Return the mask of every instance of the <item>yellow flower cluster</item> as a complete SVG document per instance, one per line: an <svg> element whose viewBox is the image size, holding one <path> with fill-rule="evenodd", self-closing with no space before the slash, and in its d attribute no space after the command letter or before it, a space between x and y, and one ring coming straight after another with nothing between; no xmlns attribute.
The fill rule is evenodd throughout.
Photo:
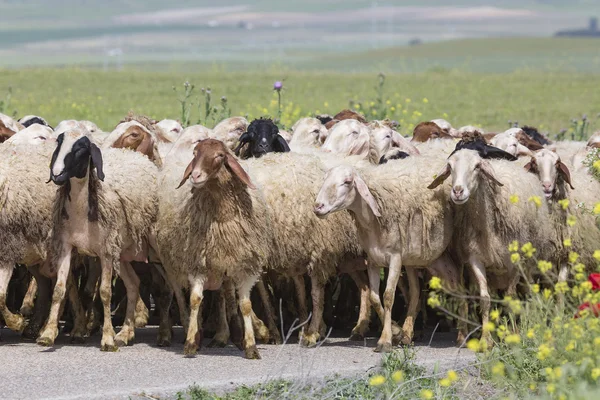
<svg viewBox="0 0 600 400"><path fill-rule="evenodd" d="M519 202L519 198L518 195L514 194L509 197L509 199L510 203L515 204Z"/></svg>
<svg viewBox="0 0 600 400"><path fill-rule="evenodd" d="M545 274L546 273L551 269L552 269L552 263L551 263L547 261L542 260L538 261L538 268L540 271L541 272Z"/></svg>
<svg viewBox="0 0 600 400"><path fill-rule="evenodd" d="M532 258L535 252L537 251L530 242L528 242L521 247L521 251L527 259L528 258Z"/></svg>
<svg viewBox="0 0 600 400"><path fill-rule="evenodd" d="M568 199L563 199L558 201L559 206L564 210L566 210L569 206L570 203Z"/></svg>
<svg viewBox="0 0 600 400"><path fill-rule="evenodd" d="M433 290L438 290L442 288L442 286L441 279L438 277L433 276L429 282L429 287Z"/></svg>
<svg viewBox="0 0 600 400"><path fill-rule="evenodd" d="M376 375L372 377L371 377L369 381L369 385L374 386L378 386L382 385L386 382L386 378L384 376L380 375Z"/></svg>
<svg viewBox="0 0 600 400"><path fill-rule="evenodd" d="M549 357L552 353L554 350L554 348L547 345L548 344L542 343L538 348L537 358L542 361Z"/></svg>
<svg viewBox="0 0 600 400"><path fill-rule="evenodd" d="M453 370L449 370L446 376L439 381L440 386L444 387L448 387L452 385L454 382L458 380L458 376L456 372Z"/></svg>
<svg viewBox="0 0 600 400"><path fill-rule="evenodd" d="M435 308L441 305L441 303L437 295L436 296L434 292L430 293L427 303L430 307Z"/></svg>
<svg viewBox="0 0 600 400"><path fill-rule="evenodd" d="M530 196L528 200L529 202L533 202L537 208L541 207L542 204L541 199L539 196Z"/></svg>

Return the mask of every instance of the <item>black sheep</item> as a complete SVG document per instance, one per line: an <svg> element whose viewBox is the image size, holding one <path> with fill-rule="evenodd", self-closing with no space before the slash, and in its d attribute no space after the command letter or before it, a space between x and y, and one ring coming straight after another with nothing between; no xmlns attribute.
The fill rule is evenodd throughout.
<svg viewBox="0 0 600 400"><path fill-rule="evenodd" d="M290 149L285 139L279 134L279 130L272 120L267 118L260 118L252 121L248 127L246 132L240 136L238 146L234 149L235 154L243 159L253 157L257 158L267 153L274 152L289 152Z"/></svg>

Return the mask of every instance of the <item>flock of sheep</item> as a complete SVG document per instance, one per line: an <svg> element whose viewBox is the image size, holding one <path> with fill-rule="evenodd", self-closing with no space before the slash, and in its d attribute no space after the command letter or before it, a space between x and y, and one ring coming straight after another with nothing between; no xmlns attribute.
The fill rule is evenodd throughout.
<svg viewBox="0 0 600 400"><path fill-rule="evenodd" d="M131 113L108 134L89 121L65 120L52 129L42 117L28 116L16 121L0 113L0 319L10 329L36 339L39 345L53 346L65 309L72 315L72 340L85 340L94 325L102 325L101 350L111 351L133 342L136 328L146 323L149 312L140 295L140 268L153 272L153 297L160 316L158 345L169 346L172 340L171 302L173 295L186 336L184 354L195 355L203 337L202 305L207 291L218 291L214 308L217 329L210 346L224 346L230 339L245 351L246 358L260 358L255 339L281 343L274 292L281 279L292 282L298 321L308 321L299 334L301 345L313 346L326 335L323 314L326 282L338 274L348 274L355 283L361 309L350 339L362 339L368 331L372 306L384 327L375 351L390 351L395 343L411 343L420 302L420 276L438 276L450 288L475 286L480 297L481 324L489 321L490 295L497 291L517 297L523 275L510 260L509 243L532 243L538 258L552 262L560 279L569 279L568 252L577 250L586 266L594 265L592 254L600 245L600 231L590 210L600 198L600 185L582 163L588 153L600 145L600 132L585 142L550 142L533 128L512 128L502 133L485 133L474 127L455 129L443 119L417 124L410 139L400 135L391 121L370 121L346 109L335 116L299 119L288 134L268 119L227 118L212 129L197 125L183 129L176 120L154 121ZM115 335L112 312L113 273L120 277L126 290L124 321ZM8 302L7 289L15 270L26 268L33 275L26 294L17 302ZM397 287L409 305L402 327L391 319ZM461 301L457 344L465 343L468 306L467 300ZM387 268L383 300L380 296L381 268ZM538 279L534 268L525 271L527 279ZM305 276L310 277L310 304L305 287ZM253 288L259 293L250 301Z"/></svg>

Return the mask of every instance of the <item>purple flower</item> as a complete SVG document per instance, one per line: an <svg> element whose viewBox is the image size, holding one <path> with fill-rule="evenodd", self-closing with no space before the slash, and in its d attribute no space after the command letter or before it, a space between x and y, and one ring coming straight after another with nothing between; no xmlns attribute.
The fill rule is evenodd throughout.
<svg viewBox="0 0 600 400"><path fill-rule="evenodd" d="M277 91L280 91L282 89L283 85L281 81L276 81L274 84L273 89Z"/></svg>

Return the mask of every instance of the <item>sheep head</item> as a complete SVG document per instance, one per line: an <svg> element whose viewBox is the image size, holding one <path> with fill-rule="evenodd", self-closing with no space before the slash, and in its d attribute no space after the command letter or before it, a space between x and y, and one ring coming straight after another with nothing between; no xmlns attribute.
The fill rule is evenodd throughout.
<svg viewBox="0 0 600 400"><path fill-rule="evenodd" d="M18 120L18 121L22 126L26 128L32 125L37 124L45 126L52 128L45 119L39 116L31 115L27 115Z"/></svg>
<svg viewBox="0 0 600 400"><path fill-rule="evenodd" d="M102 153L96 144L92 143L89 137L89 132L80 123L77 127L60 133L57 138L57 146L52 156L50 167L50 178L56 185L63 185L72 178L76 178L81 179L86 177L88 169L96 169L98 179L104 181Z"/></svg>
<svg viewBox="0 0 600 400"><path fill-rule="evenodd" d="M248 147L242 152L241 158L246 159L252 157L258 158L267 153L274 152L289 152L290 149L285 139L279 133L279 129L271 119L256 119L250 123L246 132L240 136L238 145L234 151L236 155L240 156L240 150L248 143Z"/></svg>
<svg viewBox="0 0 600 400"><path fill-rule="evenodd" d="M379 206L364 181L352 167L344 165L340 165L331 169L326 173L323 184L317 196L313 210L316 216L320 218L325 218L328 214L346 209L357 210L357 200L360 199L366 203L373 214L377 217L381 217Z"/></svg>
<svg viewBox="0 0 600 400"><path fill-rule="evenodd" d="M517 138L506 133L502 133L494 136L490 141L491 145L505 151L510 154L516 157L523 156L531 156L534 154L528 148L521 144Z"/></svg>
<svg viewBox="0 0 600 400"><path fill-rule="evenodd" d="M543 149L536 152L528 163L524 167L526 171L537 174L540 180L545 197L548 200L552 199L557 193L558 186L565 182L573 189L571 182L570 172L567 166L561 160L559 154L547 149ZM560 190L565 189L561 187Z"/></svg>
<svg viewBox="0 0 600 400"><path fill-rule="evenodd" d="M318 118L309 118L303 118L297 121L292 128L292 138L291 142L295 144L299 143L304 145L319 146L324 142L327 136L327 130Z"/></svg>
<svg viewBox="0 0 600 400"><path fill-rule="evenodd" d="M34 124L16 133L9 138L6 142L8 144L24 144L33 146L56 141L56 135L54 131L47 126L38 124Z"/></svg>
<svg viewBox="0 0 600 400"><path fill-rule="evenodd" d="M364 124L356 120L348 119L339 122L332 128L323 145L322 150L344 155L354 155L367 156L369 151L369 145L370 139L369 128Z"/></svg>
<svg viewBox="0 0 600 400"><path fill-rule="evenodd" d="M223 141L229 149L234 150L241 135L246 132L249 124L246 118L238 116L225 119L218 123L213 129L213 138Z"/></svg>
<svg viewBox="0 0 600 400"><path fill-rule="evenodd" d="M446 166L439 172L434 180L427 188L434 189L444 182L448 177L452 176L452 189L450 193L451 200L456 204L460 205L466 203L469 199L471 194L477 190L481 179L486 179L491 183L500 186L504 186L496 177L492 165L486 160L482 158L476 151L464 149L452 154L448 159Z"/></svg>
<svg viewBox="0 0 600 400"><path fill-rule="evenodd" d="M412 141L417 142L426 142L431 139L446 138L453 138L441 128L434 122L427 121L417 124L414 129Z"/></svg>
<svg viewBox="0 0 600 400"><path fill-rule="evenodd" d="M180 188L188 179L194 188L201 188L211 181L217 179L220 172L226 169L231 175L236 177L244 184L251 189L255 188L248 175L227 148L223 142L215 139L206 139L197 144L194 150L194 157L186 169L182 180L177 188Z"/></svg>
<svg viewBox="0 0 600 400"><path fill-rule="evenodd" d="M154 124L157 129L157 139L162 142L169 143L173 143L176 141L183 129L182 125L177 121L168 119L164 119Z"/></svg>
<svg viewBox="0 0 600 400"><path fill-rule="evenodd" d="M113 143L110 147L117 148L124 148L139 152L147 156L151 161L155 161L157 150L155 147L155 140L151 133L142 125L135 121L131 121L119 124L106 140L106 144Z"/></svg>

